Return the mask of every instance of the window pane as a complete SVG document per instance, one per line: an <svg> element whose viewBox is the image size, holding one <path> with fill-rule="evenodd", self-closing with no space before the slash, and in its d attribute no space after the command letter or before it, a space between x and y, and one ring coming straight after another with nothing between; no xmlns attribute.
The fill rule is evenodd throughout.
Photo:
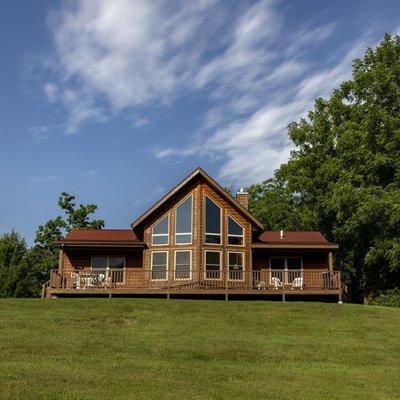
<svg viewBox="0 0 400 400"><path fill-rule="evenodd" d="M220 234L221 230L221 209L210 199L206 196L206 233L216 233Z"/></svg>
<svg viewBox="0 0 400 400"><path fill-rule="evenodd" d="M190 234L178 234L180 235L176 235L176 243L181 244L187 243L191 243L192 239L192 235Z"/></svg>
<svg viewBox="0 0 400 400"><path fill-rule="evenodd" d="M190 278L190 252L188 251L180 251L176 253L175 278L178 279L183 279Z"/></svg>
<svg viewBox="0 0 400 400"><path fill-rule="evenodd" d="M192 232L192 196L191 196L178 206L176 212L176 233L188 233Z"/></svg>
<svg viewBox="0 0 400 400"><path fill-rule="evenodd" d="M106 257L93 257L92 260L92 268L99 269L106 269L108 265L108 258Z"/></svg>
<svg viewBox="0 0 400 400"><path fill-rule="evenodd" d="M161 236L153 236L153 244L168 244L168 235L163 235Z"/></svg>
<svg viewBox="0 0 400 400"><path fill-rule="evenodd" d="M153 234L168 234L168 215L167 215L155 225L154 224L153 230Z"/></svg>
<svg viewBox="0 0 400 400"><path fill-rule="evenodd" d="M288 269L301 269L301 260L300 256L299 258L295 257L297 258L287 258L287 265Z"/></svg>
<svg viewBox="0 0 400 400"><path fill-rule="evenodd" d="M152 266L161 265L165 267L166 267L167 261L167 252L159 252L155 253L152 253Z"/></svg>
<svg viewBox="0 0 400 400"><path fill-rule="evenodd" d="M221 243L221 239L220 235L218 235L206 234L206 243L215 244L219 244Z"/></svg>
<svg viewBox="0 0 400 400"><path fill-rule="evenodd" d="M112 268L124 268L125 264L125 259L120 257L117 258L111 257L109 259L109 267Z"/></svg>
<svg viewBox="0 0 400 400"><path fill-rule="evenodd" d="M243 253L229 253L229 269L232 270L242 270L243 268Z"/></svg>
<svg viewBox="0 0 400 400"><path fill-rule="evenodd" d="M228 217L228 234L233 235L243 235L243 228L234 220L230 217Z"/></svg>
<svg viewBox="0 0 400 400"><path fill-rule="evenodd" d="M218 252L211 252L207 251L206 254L206 267L209 266L216 266L218 270L220 266L220 253Z"/></svg>
<svg viewBox="0 0 400 400"><path fill-rule="evenodd" d="M167 259L167 252L160 252L156 253L152 253L152 279L166 279Z"/></svg>
<svg viewBox="0 0 400 400"><path fill-rule="evenodd" d="M274 269L283 269L285 268L284 259L283 257L275 257L271 258L271 268Z"/></svg>
<svg viewBox="0 0 400 400"><path fill-rule="evenodd" d="M243 239L242 237L234 236L228 236L228 244L233 245L243 245Z"/></svg>

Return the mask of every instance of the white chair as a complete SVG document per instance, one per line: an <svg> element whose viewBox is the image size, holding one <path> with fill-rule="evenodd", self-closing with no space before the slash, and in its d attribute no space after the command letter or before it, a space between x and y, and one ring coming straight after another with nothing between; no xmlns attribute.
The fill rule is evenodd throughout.
<svg viewBox="0 0 400 400"><path fill-rule="evenodd" d="M275 290L276 288L276 290L282 287L283 286L282 283L279 278L275 277L272 277L271 279L271 283Z"/></svg>
<svg viewBox="0 0 400 400"><path fill-rule="evenodd" d="M292 289L301 289L302 291L303 287L303 278L299 277L298 277L294 279L292 283Z"/></svg>

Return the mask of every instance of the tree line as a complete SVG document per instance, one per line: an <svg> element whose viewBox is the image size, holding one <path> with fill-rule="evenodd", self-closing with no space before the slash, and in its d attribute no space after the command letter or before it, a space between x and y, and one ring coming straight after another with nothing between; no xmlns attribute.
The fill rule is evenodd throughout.
<svg viewBox="0 0 400 400"><path fill-rule="evenodd" d="M362 59L353 60L352 79L342 83L327 99L318 98L307 116L289 125L288 134L294 146L290 159L277 170L272 178L248 188L250 210L264 225L267 230L319 230L331 241L340 245L334 261L336 269L342 270L343 281L349 286L349 301L361 302L368 297L375 297L380 293L400 286L400 37L387 34L382 42L374 49L368 48ZM48 278L49 270L58 264L58 251L54 243L73 228L103 228L104 220L90 220L97 207L93 204L76 206L74 196L62 192L58 203L65 215L49 221L37 230L34 247L28 249L23 239L15 231L0 236L0 296L38 296L42 285Z"/></svg>

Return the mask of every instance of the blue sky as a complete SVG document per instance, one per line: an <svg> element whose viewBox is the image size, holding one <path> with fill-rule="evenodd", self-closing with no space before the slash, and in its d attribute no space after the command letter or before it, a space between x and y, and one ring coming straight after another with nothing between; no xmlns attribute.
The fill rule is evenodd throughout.
<svg viewBox="0 0 400 400"><path fill-rule="evenodd" d="M0 234L15 228L31 243L37 226L58 215L57 199L60 192L67 191L83 203L93 202L99 205L98 217L105 219L107 227L128 227L131 221L197 166L201 166L223 184L246 185L264 180L287 159L292 148L286 134L287 124L303 115L312 105L314 97L325 96L342 81L350 77L352 59L362 55L366 47L376 45L386 32L397 33L400 27L400 3L396 1L224 1L204 0L199 2L119 0L73 1L60 2L39 0L24 2L1 0L0 5L0 189Z"/></svg>

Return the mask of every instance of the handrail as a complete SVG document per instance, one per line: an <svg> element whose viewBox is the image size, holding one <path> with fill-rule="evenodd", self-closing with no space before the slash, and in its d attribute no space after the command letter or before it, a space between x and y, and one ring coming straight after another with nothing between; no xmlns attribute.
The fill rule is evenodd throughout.
<svg viewBox="0 0 400 400"><path fill-rule="evenodd" d="M158 271L154 271L134 268L130 269L93 269L89 267L77 270L72 269L64 270L52 270L46 289L84 290L93 289L123 290L127 289L148 290L164 290L169 292L191 290L223 290L227 291L232 289L243 290L305 290L309 289L324 290L341 290L340 272L336 271L306 270L279 270L271 269L249 270L206 270L194 270L176 271L171 269Z"/></svg>
<svg viewBox="0 0 400 400"><path fill-rule="evenodd" d="M46 281L42 286L42 298L45 298L46 296L47 289L49 288L50 284L50 280Z"/></svg>

